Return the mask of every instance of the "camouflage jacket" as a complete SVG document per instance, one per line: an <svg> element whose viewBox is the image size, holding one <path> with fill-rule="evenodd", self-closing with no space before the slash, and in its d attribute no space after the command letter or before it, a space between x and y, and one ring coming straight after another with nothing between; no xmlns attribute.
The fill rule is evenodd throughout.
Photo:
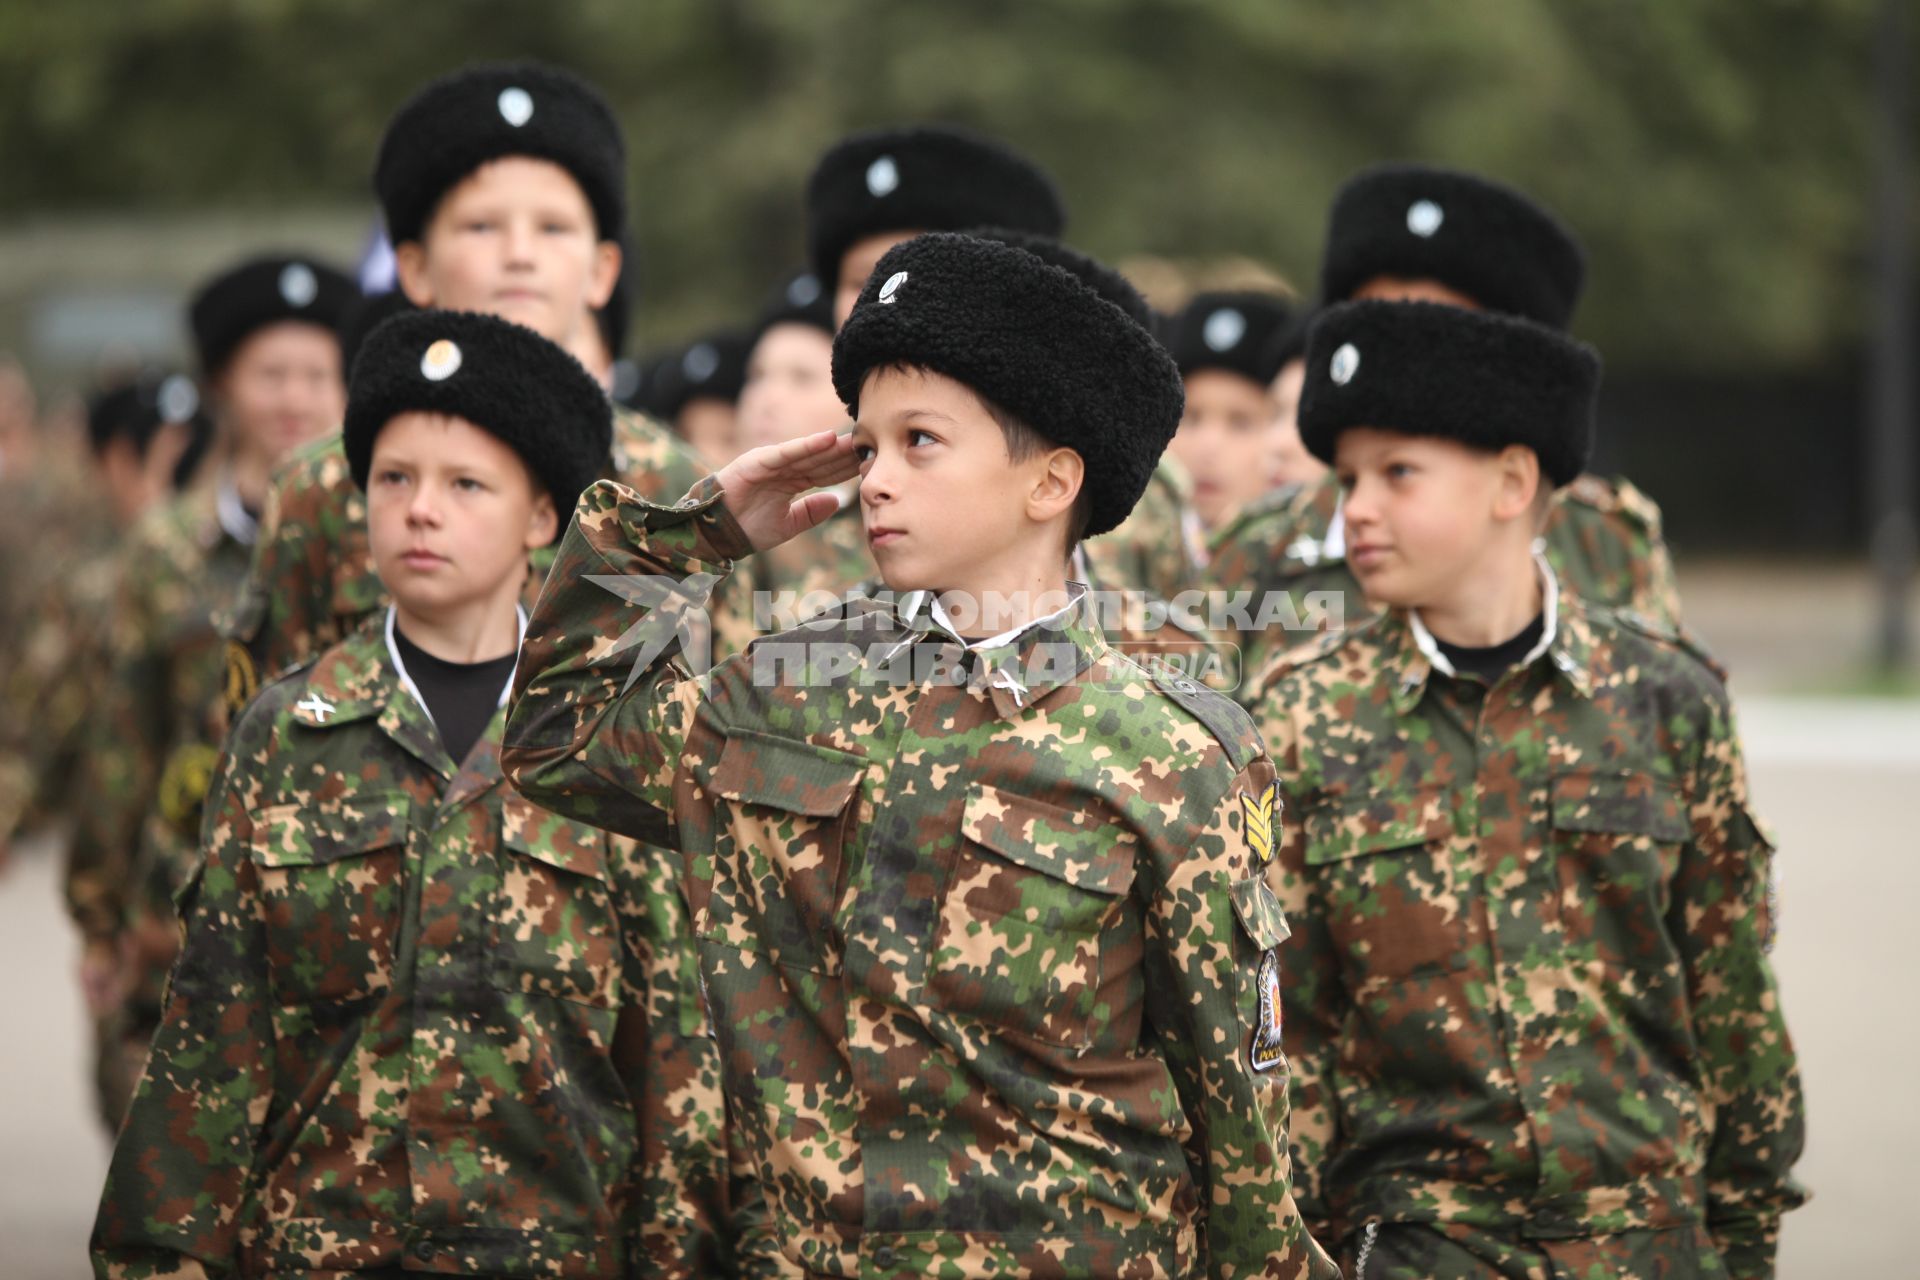
<svg viewBox="0 0 1920 1280"><path fill-rule="evenodd" d="M365 497L353 483L340 436L336 433L305 448L281 468L269 502L242 603L223 623L232 645L228 660L241 674L228 694L228 715L235 715L258 686L253 671L271 677L307 662L346 635L388 601L371 561ZM708 472L688 448L662 427L622 406L615 406L613 451L606 474L653 498L669 501ZM744 645L751 616L742 608L715 611L716 641L729 653ZM536 596L552 553L544 549L535 554L528 603Z"/></svg>
<svg viewBox="0 0 1920 1280"><path fill-rule="evenodd" d="M1170 456L1162 456L1142 497L1121 525L1105 534L1086 540L1081 547L1096 575L1113 589L1143 591L1168 602L1196 584L1199 576L1197 552L1189 534L1187 477Z"/></svg>
<svg viewBox="0 0 1920 1280"><path fill-rule="evenodd" d="M238 598L251 555L245 518L232 513L233 496L222 499L218 484L205 484L181 496L141 521L130 539L121 568L122 589L108 624L109 677L91 709L79 785L85 798L68 852L67 895L70 913L85 935L98 938L119 930L136 895L132 881L149 824L190 801L162 791L165 763L183 744L203 742L222 681L222 646L212 616Z"/></svg>
<svg viewBox="0 0 1920 1280"><path fill-rule="evenodd" d="M1263 502L1229 526L1217 541L1205 573L1209 585L1221 590L1276 594L1278 620L1245 638L1248 671L1259 673L1278 656L1321 630L1355 625L1374 613L1344 557L1343 539L1334 533L1342 492L1331 473L1317 483L1292 491L1292 499ZM1627 480L1584 475L1556 495L1543 535L1545 555L1565 583L1582 599L1641 615L1664 627L1677 627L1681 621L1678 590L1657 504Z"/></svg>
<svg viewBox="0 0 1920 1280"><path fill-rule="evenodd" d="M1689 645L1564 592L1558 594L1540 650L1493 685L1445 674L1444 656L1405 611L1394 611L1282 658L1259 698L1255 718L1274 755L1287 817L1276 865L1294 936L1281 952L1290 980L1284 1043L1293 1066L1295 1156L1303 1209L1339 1232L1373 1221L1443 1223L1529 1236L1549 1251L1584 1236L1705 1222L1733 1276L1770 1276L1779 1215L1804 1197L1788 1174L1804 1143L1800 1080L1767 955L1772 845L1752 811L1728 697L1719 674Z"/></svg>
<svg viewBox="0 0 1920 1280"><path fill-rule="evenodd" d="M369 1270L412 1262L434 1271L501 1276L713 1275L718 1233L772 1251L752 1178L728 1177L715 1061L685 965L685 917L667 855L538 809L506 786L498 767L501 715L457 767L421 704L405 688L380 616L304 671L269 686L237 725L209 803L202 864L180 898L186 940L148 1066L114 1156L93 1240L97 1275L119 1277Z"/></svg>
<svg viewBox="0 0 1920 1280"><path fill-rule="evenodd" d="M1270 767L1246 719L1226 700L1183 680L1162 689L1110 650L1076 605L998 648L967 649L944 627L907 622L908 609L854 599L804 631L766 638L696 682L657 658L637 672L627 644L606 642L645 617L588 575L662 577L695 587L748 549L708 480L677 508L657 507L605 482L585 496L524 644L503 754L510 777L538 804L679 848L730 1102L755 1156L787 1255L815 1273L846 1276L1285 1276L1333 1274L1293 1208L1286 1151L1285 1068L1277 1047L1277 945L1285 929L1261 870L1270 851Z"/></svg>
<svg viewBox="0 0 1920 1280"><path fill-rule="evenodd" d="M71 541L54 549L43 571L33 575L29 605L0 676L0 844L28 825L78 811L76 782L88 725L110 667L109 630L120 587L121 539L104 520Z"/></svg>

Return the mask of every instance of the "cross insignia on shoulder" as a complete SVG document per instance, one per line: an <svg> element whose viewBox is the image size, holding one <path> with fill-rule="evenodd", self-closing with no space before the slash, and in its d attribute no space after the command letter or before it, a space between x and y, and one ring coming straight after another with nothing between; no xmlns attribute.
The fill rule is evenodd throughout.
<svg viewBox="0 0 1920 1280"><path fill-rule="evenodd" d="M319 722L324 724L328 716L335 713L336 707L316 693L310 693L306 698L296 704L296 710L308 712Z"/></svg>

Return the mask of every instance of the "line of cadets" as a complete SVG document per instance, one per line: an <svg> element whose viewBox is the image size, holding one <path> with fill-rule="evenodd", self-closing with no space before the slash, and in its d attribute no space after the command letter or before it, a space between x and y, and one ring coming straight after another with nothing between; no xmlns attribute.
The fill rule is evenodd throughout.
<svg viewBox="0 0 1920 1280"><path fill-rule="evenodd" d="M364 304L337 272L297 254L248 262L203 289L191 314L222 440L208 479L140 523L89 642L114 656L110 715L44 714L90 782L68 883L103 1041L103 1108L115 1115L149 1036L92 1239L97 1275L1328 1275L1409 1276L1768 1276L1804 1130L1796 1069L1769 966L1771 844L1751 808L1721 671L1682 633L1656 507L1628 483L1587 476L1599 358L1567 335L1585 271L1573 234L1523 194L1477 176L1407 165L1363 171L1335 199L1315 309L1265 294L1211 293L1158 318L1120 275L1059 243L1065 205L1042 170L988 138L936 126L859 133L823 155L805 193L810 270L786 281L747 340L704 339L643 375L637 394L679 429L610 403L624 225L624 145L604 100L569 73L519 63L471 68L426 86L394 114L373 177L397 254L398 298ZM1164 599L1194 587L1279 594L1332 632L1222 636L1100 612L1088 587ZM99 445L165 461L162 426L192 416L158 386ZM1218 651L1233 641L1248 662L1234 700L1134 656ZM753 591L837 597L803 632L754 640ZM679 629L721 659L697 680L698 654L644 641ZM357 350L342 403L338 329ZM857 645L852 671L817 655Z"/></svg>

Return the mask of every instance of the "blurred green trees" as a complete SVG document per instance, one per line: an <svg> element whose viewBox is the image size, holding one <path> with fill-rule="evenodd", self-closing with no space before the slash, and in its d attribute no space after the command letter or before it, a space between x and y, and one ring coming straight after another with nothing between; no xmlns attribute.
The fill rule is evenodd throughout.
<svg viewBox="0 0 1920 1280"><path fill-rule="evenodd" d="M666 337L749 314L776 273L800 258L800 186L818 150L847 128L912 119L950 119L999 133L1052 166L1070 197L1075 242L1103 256L1255 257L1310 288L1327 198L1349 170L1378 158L1417 158L1480 168L1537 192L1583 231L1592 256L1593 280L1578 327L1620 364L1701 372L1820 364L1856 347L1864 321L1871 0L1368 0L519 0L139 0L125 3L0 0L0 221L69 210L252 207L362 196L383 120L420 80L474 58L527 55L570 64L605 87L629 128L643 335Z"/></svg>

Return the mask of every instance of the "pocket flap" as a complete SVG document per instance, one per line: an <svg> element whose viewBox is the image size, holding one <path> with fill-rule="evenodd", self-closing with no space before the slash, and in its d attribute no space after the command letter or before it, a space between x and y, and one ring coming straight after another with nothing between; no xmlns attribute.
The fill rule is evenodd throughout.
<svg viewBox="0 0 1920 1280"><path fill-rule="evenodd" d="M1446 788L1432 787L1417 790L1407 796L1367 795L1333 797L1303 809L1301 816L1305 838L1305 862L1309 865L1320 865L1448 839L1453 835L1451 794Z"/></svg>
<svg viewBox="0 0 1920 1280"><path fill-rule="evenodd" d="M720 797L810 816L829 817L844 809L856 790L868 761L863 757L798 740L751 732L729 734L711 778L713 790Z"/></svg>
<svg viewBox="0 0 1920 1280"><path fill-rule="evenodd" d="M1583 770L1557 776L1551 782L1551 819L1554 829L1575 832L1648 835L1663 841L1685 841L1692 832L1684 796L1676 784L1644 773Z"/></svg>
<svg viewBox="0 0 1920 1280"><path fill-rule="evenodd" d="M978 784L969 795L963 817L961 834L1015 864L1084 889L1108 895L1124 894L1134 880L1137 844L1130 831L1105 819L1105 815L1070 811L998 788Z"/></svg>
<svg viewBox="0 0 1920 1280"><path fill-rule="evenodd" d="M259 865L276 868L318 865L408 843L411 797L403 791L352 795L330 807L316 804L290 804L271 806L257 812L253 818L252 856Z"/></svg>
<svg viewBox="0 0 1920 1280"><path fill-rule="evenodd" d="M607 872L605 850L606 836L598 829L565 818L541 808L517 793L509 791L502 801L503 814L502 841L506 848L569 873L605 881Z"/></svg>
<svg viewBox="0 0 1920 1280"><path fill-rule="evenodd" d="M1237 916L1258 950L1265 951L1278 946L1290 936L1290 930L1278 898L1263 876L1256 875L1236 882L1232 887L1231 894Z"/></svg>

